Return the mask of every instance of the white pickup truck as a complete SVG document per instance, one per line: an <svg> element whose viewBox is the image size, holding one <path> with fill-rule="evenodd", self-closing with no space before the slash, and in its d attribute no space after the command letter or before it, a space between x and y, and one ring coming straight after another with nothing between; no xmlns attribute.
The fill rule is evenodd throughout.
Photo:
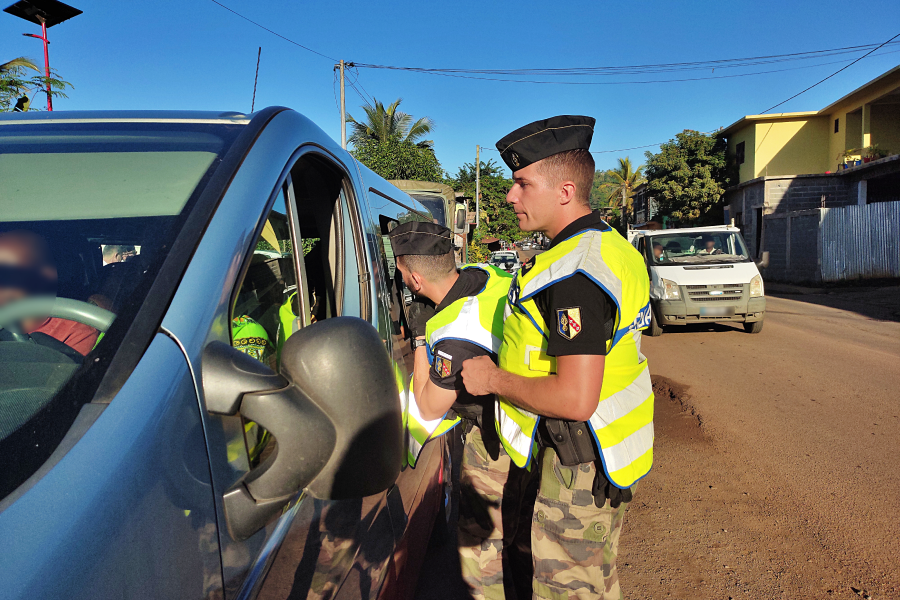
<svg viewBox="0 0 900 600"><path fill-rule="evenodd" d="M762 329L765 311L764 284L756 263L751 259L738 228L724 225L720 226L630 232L631 242L645 259L651 283L650 298L653 310L652 321L648 332L652 337L662 334L663 326L680 325L703 322L740 322L748 333L759 333Z"/></svg>

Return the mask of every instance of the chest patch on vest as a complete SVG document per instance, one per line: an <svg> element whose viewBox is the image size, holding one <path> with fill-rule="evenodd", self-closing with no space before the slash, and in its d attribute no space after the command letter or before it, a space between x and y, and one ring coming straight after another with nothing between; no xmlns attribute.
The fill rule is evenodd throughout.
<svg viewBox="0 0 900 600"><path fill-rule="evenodd" d="M580 307L571 307L573 308L557 309L557 325L558 333L563 337L570 340L575 338L582 331L581 311Z"/></svg>
<svg viewBox="0 0 900 600"><path fill-rule="evenodd" d="M452 357L440 351L435 358L434 365L435 372L442 378L449 377L452 372Z"/></svg>

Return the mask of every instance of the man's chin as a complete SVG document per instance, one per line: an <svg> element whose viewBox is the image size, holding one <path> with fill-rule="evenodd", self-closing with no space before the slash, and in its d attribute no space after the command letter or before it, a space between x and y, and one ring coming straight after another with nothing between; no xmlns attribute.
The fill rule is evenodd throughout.
<svg viewBox="0 0 900 600"><path fill-rule="evenodd" d="M522 231L532 231L536 230L529 224L528 216L522 213L517 213L516 215L518 222L519 229Z"/></svg>

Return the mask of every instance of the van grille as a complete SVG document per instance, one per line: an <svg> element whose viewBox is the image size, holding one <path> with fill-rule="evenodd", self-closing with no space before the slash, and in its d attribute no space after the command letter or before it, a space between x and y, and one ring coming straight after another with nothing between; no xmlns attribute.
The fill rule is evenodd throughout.
<svg viewBox="0 0 900 600"><path fill-rule="evenodd" d="M689 285L684 286L687 292L688 298L694 302L739 302L743 297L745 285L738 283L731 283L729 284ZM710 294L715 291L721 292L721 294L713 295Z"/></svg>

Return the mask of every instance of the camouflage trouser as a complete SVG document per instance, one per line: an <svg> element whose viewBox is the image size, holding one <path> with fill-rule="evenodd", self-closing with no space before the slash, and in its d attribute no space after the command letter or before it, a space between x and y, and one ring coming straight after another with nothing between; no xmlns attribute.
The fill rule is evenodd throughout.
<svg viewBox="0 0 900 600"><path fill-rule="evenodd" d="M460 500L458 534L462 576L474 600L508 600L516 598L523 600L530 597L531 579L530 537L531 505L527 498L530 490L532 503L538 479L526 470L516 467L500 445L495 432L491 431L487 441L483 440L481 428L472 427L466 436L460 475Z"/></svg>
<svg viewBox="0 0 900 600"><path fill-rule="evenodd" d="M596 508L592 494L595 467L593 463L570 467L561 465L555 451L547 448L542 453L540 488L535 505L531 533L531 541L534 563L533 598L553 600L590 599L617 600L623 598L619 583L615 564L619 537L627 504L623 502L618 508L612 509L608 500L603 508Z"/></svg>

